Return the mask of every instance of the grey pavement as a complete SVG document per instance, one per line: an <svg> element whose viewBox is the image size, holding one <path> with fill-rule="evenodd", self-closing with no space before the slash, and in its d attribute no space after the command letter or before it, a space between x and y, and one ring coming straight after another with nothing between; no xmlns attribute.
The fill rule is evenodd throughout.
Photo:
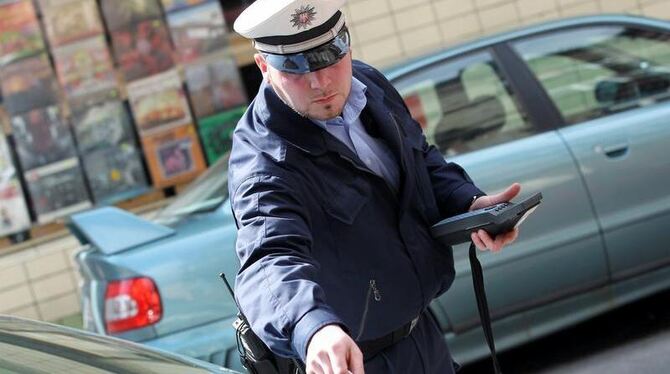
<svg viewBox="0 0 670 374"><path fill-rule="evenodd" d="M641 374L661 374L670 372L670 331L664 331L652 336L618 346L599 353L591 354L568 363L559 365L551 369L537 371L543 374L570 374L593 373L626 374L632 373Z"/></svg>
<svg viewBox="0 0 670 374"><path fill-rule="evenodd" d="M661 374L670 373L670 291L666 291L618 309L573 327L498 355L504 374L566 374L597 373L620 374ZM488 359L467 366L458 374L492 373L492 368Z"/></svg>

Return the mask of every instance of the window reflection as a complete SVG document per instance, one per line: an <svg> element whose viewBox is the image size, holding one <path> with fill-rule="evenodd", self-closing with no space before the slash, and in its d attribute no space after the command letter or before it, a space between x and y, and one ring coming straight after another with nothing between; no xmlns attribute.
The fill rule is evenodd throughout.
<svg viewBox="0 0 670 374"><path fill-rule="evenodd" d="M567 122L571 124L665 100L670 96L670 35L636 29L614 26L613 27L583 28L535 38L516 43L514 47L530 67L560 111Z"/></svg>
<svg viewBox="0 0 670 374"><path fill-rule="evenodd" d="M446 156L472 151L527 136L532 133L531 127L516 102L514 96L489 53L478 53L429 67L405 77L394 83L399 89L414 118L420 123L423 128L429 143L434 143Z"/></svg>

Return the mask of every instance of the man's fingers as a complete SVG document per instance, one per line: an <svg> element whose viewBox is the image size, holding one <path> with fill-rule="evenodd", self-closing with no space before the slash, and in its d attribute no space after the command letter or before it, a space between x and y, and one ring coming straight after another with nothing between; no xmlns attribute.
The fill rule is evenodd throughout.
<svg viewBox="0 0 670 374"><path fill-rule="evenodd" d="M507 234L500 234L502 235L498 235L494 240L493 247L491 247L492 252L496 252L500 251L505 244L506 242L505 235Z"/></svg>
<svg viewBox="0 0 670 374"><path fill-rule="evenodd" d="M307 374L326 374L319 363L318 362L312 361L307 364L306 371Z"/></svg>
<svg viewBox="0 0 670 374"><path fill-rule="evenodd" d="M514 229L508 232L497 235L494 239L491 235L484 230L481 229L471 233L471 239L475 245L479 250L484 250L488 249L493 252L497 252L501 250L506 245L515 241L518 236L519 231L518 228L514 228Z"/></svg>
<svg viewBox="0 0 670 374"><path fill-rule="evenodd" d="M494 241L486 231L482 230L478 230L477 234L481 240L484 244L486 248L493 249L494 243Z"/></svg>
<svg viewBox="0 0 670 374"><path fill-rule="evenodd" d="M513 183L503 191L497 194L488 196L484 196L477 199L470 206L469 210L473 210L478 209L497 204L510 201L516 197L519 193L521 189L521 185L518 183Z"/></svg>
<svg viewBox="0 0 670 374"><path fill-rule="evenodd" d="M349 369L352 374L364 374L363 354L362 353L358 346L354 346L351 350L349 358Z"/></svg>
<svg viewBox="0 0 670 374"><path fill-rule="evenodd" d="M471 238L475 245L479 250L484 250L486 249L486 245L482 242L477 233L478 232L472 232L471 234Z"/></svg>
<svg viewBox="0 0 670 374"><path fill-rule="evenodd" d="M510 243L516 240L518 236L519 232L519 230L518 228L514 228L513 230L509 232L504 235L504 243L505 245Z"/></svg>
<svg viewBox="0 0 670 374"><path fill-rule="evenodd" d="M498 249L494 240L486 231L482 230L478 230L477 233L478 238L480 239L484 246L484 249L488 248L489 249L494 251L498 250Z"/></svg>
<svg viewBox="0 0 670 374"><path fill-rule="evenodd" d="M361 351L349 335L345 333L339 325L333 324L324 326L313 335L308 345L306 358L307 370L308 374L345 374L351 372L363 374L363 357Z"/></svg>
<svg viewBox="0 0 670 374"><path fill-rule="evenodd" d="M514 241L518 235L518 230L519 229L515 228L514 229L508 232L499 235L495 238L495 242L499 244L500 246L501 247L506 245Z"/></svg>
<svg viewBox="0 0 670 374"><path fill-rule="evenodd" d="M510 201L518 195L521 189L521 185L518 183L514 183L509 186L506 190L498 194L493 196L494 200L494 204Z"/></svg>
<svg viewBox="0 0 670 374"><path fill-rule="evenodd" d="M481 250L489 249L494 252L500 251L503 247L512 242L515 241L518 236L519 231L518 228L514 228L514 229L506 233L500 234L493 238L487 232L483 230L479 230L471 233L471 239L474 243L477 248Z"/></svg>
<svg viewBox="0 0 670 374"><path fill-rule="evenodd" d="M337 374L347 374L349 366L344 356L338 352L332 352L330 355L330 361L332 369L332 373Z"/></svg>
<svg viewBox="0 0 670 374"><path fill-rule="evenodd" d="M330 355L326 351L322 351L317 353L315 357L308 361L306 369L307 369L307 374L333 374L331 359Z"/></svg>

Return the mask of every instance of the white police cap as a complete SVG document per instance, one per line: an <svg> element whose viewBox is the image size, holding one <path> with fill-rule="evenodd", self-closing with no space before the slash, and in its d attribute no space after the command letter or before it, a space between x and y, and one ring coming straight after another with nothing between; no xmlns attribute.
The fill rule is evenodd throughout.
<svg viewBox="0 0 670 374"><path fill-rule="evenodd" d="M234 30L243 36L254 40L255 48L260 51L279 55L300 53L322 45L335 38L340 32L344 25L344 17L340 10L347 0L257 0L244 10L234 23Z"/></svg>

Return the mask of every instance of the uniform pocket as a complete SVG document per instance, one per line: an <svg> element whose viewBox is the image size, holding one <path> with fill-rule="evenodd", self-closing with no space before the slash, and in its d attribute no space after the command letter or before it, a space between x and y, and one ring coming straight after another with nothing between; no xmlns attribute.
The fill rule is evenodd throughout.
<svg viewBox="0 0 670 374"><path fill-rule="evenodd" d="M362 178L356 177L346 184L341 181L333 185L329 184L326 188L330 191L325 191L322 199L324 209L328 215L348 225L353 224L361 210L367 203L369 199L367 184Z"/></svg>

